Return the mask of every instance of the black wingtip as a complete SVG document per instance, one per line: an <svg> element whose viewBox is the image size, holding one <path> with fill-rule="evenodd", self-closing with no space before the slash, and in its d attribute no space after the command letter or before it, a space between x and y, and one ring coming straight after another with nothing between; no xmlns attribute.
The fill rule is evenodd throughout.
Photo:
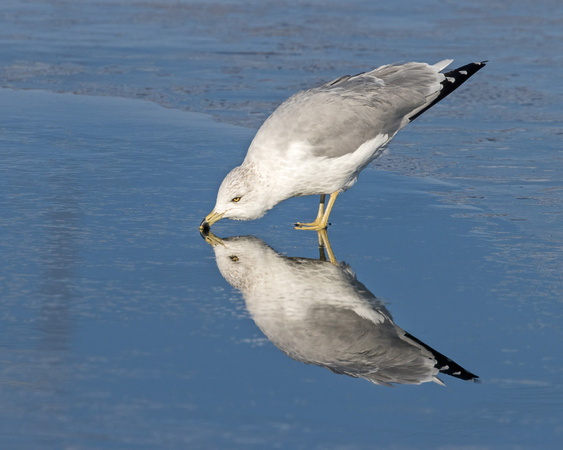
<svg viewBox="0 0 563 450"><path fill-rule="evenodd" d="M478 71L485 67L488 60L483 61L471 63L450 71L445 73L446 79L442 84L445 87L449 83L455 86L453 90L458 87ZM449 82L447 79L448 77L455 78L455 82Z"/></svg>
<svg viewBox="0 0 563 450"><path fill-rule="evenodd" d="M467 381L480 382L479 376L467 370L448 357L437 351L428 345L418 339L406 331L404 335L413 340L426 349L431 352L436 361L435 367L442 373L463 380Z"/></svg>
<svg viewBox="0 0 563 450"><path fill-rule="evenodd" d="M437 98L427 106L409 118L409 121L412 121L440 101L446 97L460 86L478 71L485 67L489 60L483 60L485 61L471 63L445 73L444 72L445 80L441 83L442 88Z"/></svg>

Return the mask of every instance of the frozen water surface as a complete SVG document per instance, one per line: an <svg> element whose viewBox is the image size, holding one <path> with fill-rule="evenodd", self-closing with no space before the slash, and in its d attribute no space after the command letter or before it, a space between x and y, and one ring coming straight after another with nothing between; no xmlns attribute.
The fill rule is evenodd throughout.
<svg viewBox="0 0 563 450"><path fill-rule="evenodd" d="M7 448L561 448L563 441L562 329L563 261L562 43L563 18L558 1L496 3L412 2L242 2L8 0L2 3L0 73L0 447ZM258 126L279 102L296 90L385 63L402 60L436 61L452 57L460 64L489 58L490 64L453 95L400 133L390 146L390 152L362 173L358 185L338 198L328 235L335 254L393 317L394 323L480 377L479 384L440 375L447 387L429 383L388 388L291 359L266 338L269 328L252 318L252 305L222 277L212 248L200 237L196 226L211 209L220 179L241 160ZM317 198L290 199L255 222L220 221L212 230L219 237L254 236L280 256L318 259L317 234L292 230L292 222L314 218Z"/></svg>

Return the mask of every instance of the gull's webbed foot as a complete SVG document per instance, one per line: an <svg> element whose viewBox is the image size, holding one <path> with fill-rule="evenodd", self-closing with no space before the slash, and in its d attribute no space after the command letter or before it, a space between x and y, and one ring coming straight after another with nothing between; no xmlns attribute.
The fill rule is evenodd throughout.
<svg viewBox="0 0 563 450"><path fill-rule="evenodd" d="M313 222L306 223L298 222L296 223L294 228L296 229L305 230L315 230L319 231L325 229L326 229L326 222L323 227L323 215L321 212Z"/></svg>
<svg viewBox="0 0 563 450"><path fill-rule="evenodd" d="M323 224L322 220L317 221L316 219L314 222L308 223L302 223L300 222L296 223L294 229L299 230L313 230L318 231L325 230L327 227L327 223Z"/></svg>
<svg viewBox="0 0 563 450"><path fill-rule="evenodd" d="M321 231L327 228L329 216L339 191L334 191L330 196L328 203L325 210L325 194L321 195L319 209L318 214L314 222L308 223L302 223L298 222L293 229L302 230L308 230Z"/></svg>
<svg viewBox="0 0 563 450"><path fill-rule="evenodd" d="M320 200L318 214L316 218L313 222L304 223L298 222L295 225L294 229L303 230L314 230L319 231L326 228L326 223L324 227L322 227L322 223L324 214L325 198L326 197L323 193L320 197Z"/></svg>

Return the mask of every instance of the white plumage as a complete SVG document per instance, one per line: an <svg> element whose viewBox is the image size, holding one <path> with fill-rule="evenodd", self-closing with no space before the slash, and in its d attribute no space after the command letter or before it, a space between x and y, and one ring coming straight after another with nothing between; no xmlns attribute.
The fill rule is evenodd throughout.
<svg viewBox="0 0 563 450"><path fill-rule="evenodd" d="M351 268L347 264L302 258L291 258L278 253L259 239L251 236L220 239L208 233L206 240L212 244L220 272L231 285L241 291L248 310L257 325L272 343L290 357L307 364L315 364L329 369L333 372L366 379L376 384L418 384L432 381L443 385L437 374L444 373L467 381L479 378L397 326L383 303L357 280Z"/></svg>
<svg viewBox="0 0 563 450"><path fill-rule="evenodd" d="M412 62L398 65L386 65L372 71L352 76L344 76L318 87L296 93L280 105L264 123L252 141L242 165L232 170L224 179L219 189L215 208L202 222L199 228L206 229L222 218L249 220L259 218L281 201L295 196L321 195L319 214L313 223L298 224L298 228L319 230L326 228L331 209L338 194L352 186L363 169L382 153L384 147L399 130L446 96L484 66L484 62L470 64L444 74L440 72L453 61L445 60L433 65ZM328 193L330 197L325 209L325 197Z"/></svg>

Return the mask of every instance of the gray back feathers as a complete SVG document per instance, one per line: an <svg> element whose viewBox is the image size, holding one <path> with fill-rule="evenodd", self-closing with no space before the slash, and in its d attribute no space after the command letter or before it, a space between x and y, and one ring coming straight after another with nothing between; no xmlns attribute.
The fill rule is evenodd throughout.
<svg viewBox="0 0 563 450"><path fill-rule="evenodd" d="M366 73L350 76L344 76L316 88L298 92L283 103L267 120L257 134L251 146L271 148L281 152L286 151L293 142L298 141L310 144L314 155L329 158L341 156L354 151L361 145L381 134L388 135L390 140L408 121L408 117L432 102L439 94L444 75L439 73L436 67L423 63L408 63L401 65L387 65Z"/></svg>

